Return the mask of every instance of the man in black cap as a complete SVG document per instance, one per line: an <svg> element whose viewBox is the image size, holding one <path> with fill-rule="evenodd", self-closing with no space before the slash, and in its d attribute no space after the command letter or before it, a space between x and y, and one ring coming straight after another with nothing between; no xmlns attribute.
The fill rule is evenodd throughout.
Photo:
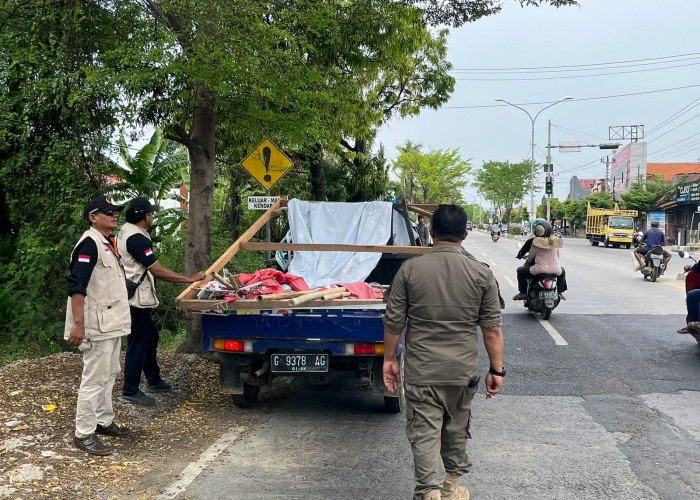
<svg viewBox="0 0 700 500"><path fill-rule="evenodd" d="M124 387L120 401L145 406L155 406L155 399L145 394L140 389L141 375L143 371L147 381L146 390L150 392L169 392L172 385L165 381L161 377L156 355L159 333L152 319L152 310L159 305L155 287L155 277L169 282L190 283L205 279L205 272L198 272L191 276L185 276L174 272L160 264L153 250L151 237L148 231L154 220L154 214L157 209L147 198L138 197L130 202L126 211L126 222L119 232L117 240L128 279L139 284L134 294L129 300L131 321L131 331L127 339L124 373Z"/></svg>
<svg viewBox="0 0 700 500"><path fill-rule="evenodd" d="M91 227L83 234L72 252L68 282L68 297L64 337L72 346L79 348L83 355L83 369L76 410L76 426L74 444L79 448L92 454L103 456L111 454L111 449L101 442L94 433L123 438L130 433L129 429L115 424L112 403L112 392L116 377L120 370L120 357L121 337L129 334L130 328L129 309L124 270L121 265L111 232L117 227L118 213L124 207L113 204L110 199L101 196L89 201L85 208L84 215Z"/></svg>

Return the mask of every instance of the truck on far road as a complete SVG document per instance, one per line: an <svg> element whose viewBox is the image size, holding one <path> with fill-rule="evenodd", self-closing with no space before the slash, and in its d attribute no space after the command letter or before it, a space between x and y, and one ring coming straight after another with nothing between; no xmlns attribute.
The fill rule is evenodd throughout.
<svg viewBox="0 0 700 500"><path fill-rule="evenodd" d="M604 247L612 246L616 248L624 245L628 250L633 242L635 231L635 220L639 213L635 210L620 210L616 202L614 209L598 208L592 208L589 201L588 205L586 223L586 238L590 241L592 246L598 246L599 243L603 243Z"/></svg>

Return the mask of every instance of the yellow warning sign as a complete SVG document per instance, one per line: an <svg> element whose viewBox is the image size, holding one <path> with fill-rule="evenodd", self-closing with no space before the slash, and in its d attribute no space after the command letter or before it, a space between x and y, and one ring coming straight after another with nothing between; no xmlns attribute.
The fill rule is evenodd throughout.
<svg viewBox="0 0 700 500"><path fill-rule="evenodd" d="M270 190L288 171L292 167L293 163L287 156L268 139L266 138L245 158L241 162L241 166L253 176L262 186L266 190Z"/></svg>

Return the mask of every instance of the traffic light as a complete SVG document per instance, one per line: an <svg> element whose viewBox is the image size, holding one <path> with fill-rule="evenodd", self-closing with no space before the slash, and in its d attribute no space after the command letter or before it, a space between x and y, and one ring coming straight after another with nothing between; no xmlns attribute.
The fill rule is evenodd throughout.
<svg viewBox="0 0 700 500"><path fill-rule="evenodd" d="M548 196L549 195L553 194L553 182L551 179L547 179L546 182L545 188L545 192Z"/></svg>

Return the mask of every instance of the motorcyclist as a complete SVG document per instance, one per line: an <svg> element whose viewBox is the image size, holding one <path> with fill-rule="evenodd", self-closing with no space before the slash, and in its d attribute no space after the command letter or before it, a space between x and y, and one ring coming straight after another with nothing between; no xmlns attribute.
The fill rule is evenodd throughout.
<svg viewBox="0 0 700 500"><path fill-rule="evenodd" d="M634 255L639 265L634 268L635 271L639 271L644 265L644 256L655 246L666 246L666 239L664 233L659 228L659 221L652 221L650 228L646 230L642 238L642 241L645 245L634 250ZM662 275L671 258L671 253L664 250L663 252L664 258L664 265L661 271Z"/></svg>
<svg viewBox="0 0 700 500"><path fill-rule="evenodd" d="M500 238L501 232L501 227L498 221L496 221L493 225L492 227L491 234L497 234Z"/></svg>
<svg viewBox="0 0 700 500"><path fill-rule="evenodd" d="M525 300L526 298L528 280L540 274L549 274L557 276L557 291L561 300L566 300L564 293L567 289L565 270L559 265L559 249L563 247L563 240L553 236L553 230L551 224L543 219L537 219L533 225L533 237L527 240L516 256L516 258L524 258L527 253L527 263L517 269L517 276L519 293L514 296L512 300Z"/></svg>

